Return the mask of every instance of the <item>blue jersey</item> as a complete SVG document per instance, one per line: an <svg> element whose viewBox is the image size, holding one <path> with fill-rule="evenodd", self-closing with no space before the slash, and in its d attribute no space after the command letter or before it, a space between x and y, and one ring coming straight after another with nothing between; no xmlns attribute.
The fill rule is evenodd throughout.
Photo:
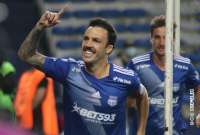
<svg viewBox="0 0 200 135"><path fill-rule="evenodd" d="M85 70L85 66L82 61L77 61L71 58L67 59L61 59L51 58L47 57L43 66L43 70L47 75L52 77L62 83L64 87L64 124L64 131L65 135L125 135L125 100L129 92L130 93L137 94L141 93L140 88L140 82L136 74L132 70L128 70L110 63L109 76L99 79L96 78L90 74Z"/></svg>
<svg viewBox="0 0 200 135"><path fill-rule="evenodd" d="M148 117L146 134L151 135L163 135L164 133L164 83L165 75L164 71L160 70L154 63L152 59L152 52L148 53L134 58L129 62L128 67L134 70L138 73L138 77L139 76L141 81L146 88L147 89L150 100L149 117ZM181 131L187 127L186 123L183 119L181 112L181 106L183 94L185 89L188 89L197 87L200 83L198 75L191 63L190 60L181 56L174 56L173 65L173 99L173 121L174 129L173 134L175 135L179 135Z"/></svg>

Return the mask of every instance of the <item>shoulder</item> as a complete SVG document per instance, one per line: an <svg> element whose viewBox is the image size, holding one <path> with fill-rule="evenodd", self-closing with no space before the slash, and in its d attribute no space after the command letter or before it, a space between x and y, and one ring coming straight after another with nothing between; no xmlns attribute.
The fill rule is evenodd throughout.
<svg viewBox="0 0 200 135"><path fill-rule="evenodd" d="M59 58L51 57L47 57L45 61L46 61L46 63L50 62L64 65L66 64L79 65L81 66L84 65L84 62L80 60L77 60L73 58Z"/></svg>
<svg viewBox="0 0 200 135"><path fill-rule="evenodd" d="M140 82L140 80L137 74L137 72L136 74L133 70L124 68L116 65L113 65L113 77L112 77L114 82L116 82L120 84L122 84L128 87L129 90L132 89L130 90L134 89L138 89Z"/></svg>
<svg viewBox="0 0 200 135"><path fill-rule="evenodd" d="M84 62L81 60L77 60L73 58L67 58L69 59L64 59L67 61L72 64L80 66L84 66Z"/></svg>
<svg viewBox="0 0 200 135"><path fill-rule="evenodd" d="M133 70L122 67L117 65L113 64L113 72L116 74L127 76L135 76L135 74Z"/></svg>
<svg viewBox="0 0 200 135"><path fill-rule="evenodd" d="M193 70L193 66L190 59L182 56L174 56L174 67L175 69L186 70Z"/></svg>
<svg viewBox="0 0 200 135"><path fill-rule="evenodd" d="M114 82L117 82L121 84L128 85L132 85L136 75L133 70L127 69L117 65L113 64L113 72L112 76L113 75L112 77Z"/></svg>
<svg viewBox="0 0 200 135"><path fill-rule="evenodd" d="M178 62L185 64L191 64L191 60L190 59L179 55L175 55L174 58L175 61Z"/></svg>
<svg viewBox="0 0 200 135"><path fill-rule="evenodd" d="M133 64L137 64L150 61L150 53L148 53L138 56L135 57L131 59L131 63Z"/></svg>

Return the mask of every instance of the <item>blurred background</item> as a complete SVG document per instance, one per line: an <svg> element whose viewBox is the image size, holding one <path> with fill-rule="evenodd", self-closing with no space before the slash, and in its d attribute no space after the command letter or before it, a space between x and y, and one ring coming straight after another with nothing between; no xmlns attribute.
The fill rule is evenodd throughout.
<svg viewBox="0 0 200 135"><path fill-rule="evenodd" d="M16 0L0 0L0 31L1 55L12 62L17 69L17 74L19 74L29 66L19 60L16 54L18 48L28 33L36 23L42 13L46 10L57 11L67 3L71 3L71 10L63 15L62 22L46 32L41 43L41 49L45 54L60 57L66 57L70 56L80 58L80 47L81 37L88 23L88 20L94 17L105 17L112 23L113 23L118 33L118 37L117 46L113 55L115 58L121 50L131 57L145 52L151 48L149 40L149 24L152 17L156 15L165 14L165 6L164 0L87 0ZM199 10L200 0L181 0L181 54L191 58L193 62L198 68L200 60L200 40L199 36L200 28L200 8Z"/></svg>
<svg viewBox="0 0 200 135"><path fill-rule="evenodd" d="M116 47L111 57L111 59L114 63L125 66L130 58L148 51L152 48L149 40L150 34L150 21L155 15L165 14L165 0L0 0L0 56L2 61L9 61L15 69L15 71L12 77L13 83L9 83L12 84L13 88L11 99L14 102L17 87L22 74L26 71L30 69L30 66L19 60L17 53L19 47L29 32L34 26L41 15L45 10L58 11L67 3L71 3L71 10L63 15L61 23L52 28L48 29L41 39L40 46L40 51L46 55L60 57L71 57L80 58L80 50L82 35L90 19L94 17L103 17L109 20L115 27L118 33L118 38ZM181 0L181 54L191 59L198 71L200 71L200 0ZM55 92L55 96L58 113L62 112L62 108L61 100L62 90L59 85L55 84L55 89L59 89ZM184 116L188 119L190 115L186 112L189 108L189 99L190 95L186 92L185 97L185 103L187 107L182 110L188 115ZM60 133L62 131L62 114L58 117Z"/></svg>

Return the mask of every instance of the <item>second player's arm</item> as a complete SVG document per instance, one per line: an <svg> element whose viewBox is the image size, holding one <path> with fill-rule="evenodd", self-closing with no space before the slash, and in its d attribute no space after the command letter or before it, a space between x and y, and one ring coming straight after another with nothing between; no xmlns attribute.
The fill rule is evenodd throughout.
<svg viewBox="0 0 200 135"><path fill-rule="evenodd" d="M140 95L136 97L136 103L137 107L138 115L139 118L137 119L139 120L138 123L137 135L145 135L145 131L148 117L149 108L149 104L147 91L145 87L143 86L141 86L141 89L143 89L142 92L143 90L143 94L140 94Z"/></svg>

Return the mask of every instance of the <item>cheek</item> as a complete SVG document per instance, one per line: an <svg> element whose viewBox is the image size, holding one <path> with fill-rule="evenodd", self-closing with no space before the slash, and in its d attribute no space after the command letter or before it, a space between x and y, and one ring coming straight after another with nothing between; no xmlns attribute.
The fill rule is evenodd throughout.
<svg viewBox="0 0 200 135"><path fill-rule="evenodd" d="M101 44L94 44L94 46L93 47L100 52L101 51L104 49Z"/></svg>
<svg viewBox="0 0 200 135"><path fill-rule="evenodd" d="M97 53L98 51L98 55L102 55L100 56L106 55L106 49L104 48L98 48Z"/></svg>
<svg viewBox="0 0 200 135"><path fill-rule="evenodd" d="M154 41L153 45L154 43L154 47L158 47L159 43L159 41Z"/></svg>

